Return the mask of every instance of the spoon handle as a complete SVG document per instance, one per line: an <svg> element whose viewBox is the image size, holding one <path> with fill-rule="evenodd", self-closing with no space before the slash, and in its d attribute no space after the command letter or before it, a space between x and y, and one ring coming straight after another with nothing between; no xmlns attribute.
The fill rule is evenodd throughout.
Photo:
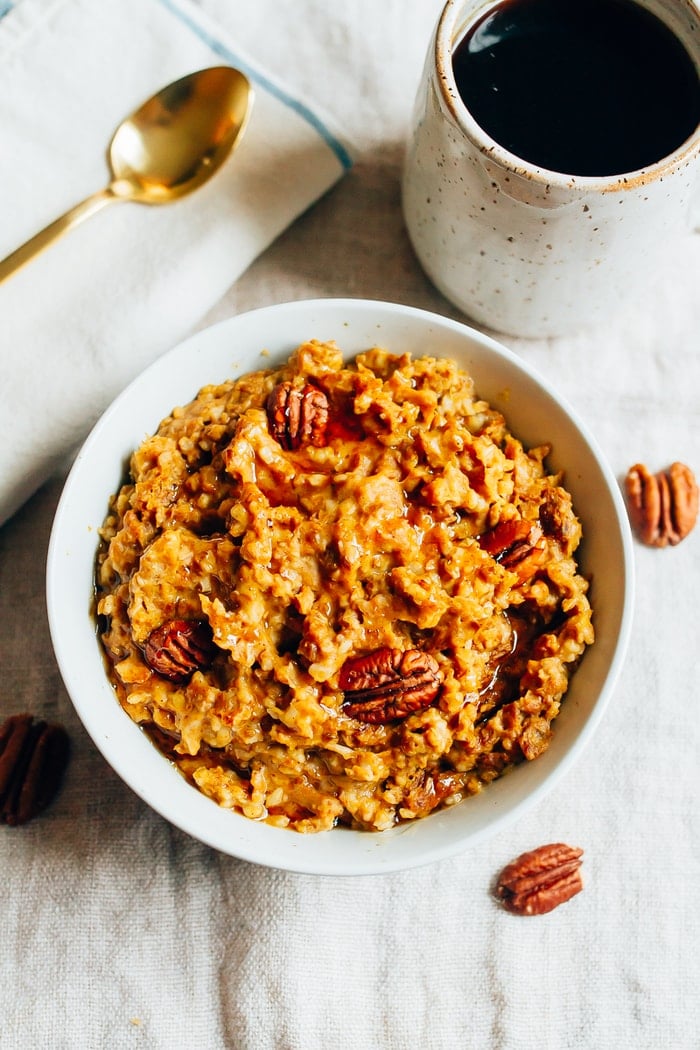
<svg viewBox="0 0 700 1050"><path fill-rule="evenodd" d="M77 204L62 216L52 222L0 262L0 283L13 274L67 231L95 213L107 204L120 198L114 194L112 187L108 186Z"/></svg>

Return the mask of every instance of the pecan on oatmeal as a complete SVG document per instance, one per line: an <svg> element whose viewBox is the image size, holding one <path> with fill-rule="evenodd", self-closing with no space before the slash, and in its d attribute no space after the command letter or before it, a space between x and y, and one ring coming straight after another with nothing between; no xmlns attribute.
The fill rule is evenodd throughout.
<svg viewBox="0 0 700 1050"><path fill-rule="evenodd" d="M534 761L547 749L571 676L594 637L587 585L575 559L582 531L562 475L547 470L548 447L524 448L502 415L477 395L472 378L449 359L393 354L376 346L346 362L336 344L313 341L300 345L284 365L202 388L189 404L176 408L132 454L128 476L112 500L102 531L95 572L99 634L118 701L192 784L216 803L252 819L304 833L340 826L378 832L467 800L520 762Z"/></svg>
<svg viewBox="0 0 700 1050"><path fill-rule="evenodd" d="M207 621L170 620L154 629L147 638L143 648L144 658L149 667L157 673L172 681L181 682L185 681L198 669L207 667L212 661L215 649L211 639L211 631Z"/></svg>
<svg viewBox="0 0 700 1050"><path fill-rule="evenodd" d="M441 679L440 667L432 656L419 650L401 650L382 648L372 653L349 659L340 670L339 684L345 695L343 711L361 721L381 723L403 718L430 705L438 695Z"/></svg>
<svg viewBox="0 0 700 1050"><path fill-rule="evenodd" d="M270 431L283 448L290 450L296 449L307 443L318 446L325 445L326 428L328 421L328 404L326 396L323 391L309 384L297 388L290 382L282 382L273 388L267 399L267 412Z"/></svg>

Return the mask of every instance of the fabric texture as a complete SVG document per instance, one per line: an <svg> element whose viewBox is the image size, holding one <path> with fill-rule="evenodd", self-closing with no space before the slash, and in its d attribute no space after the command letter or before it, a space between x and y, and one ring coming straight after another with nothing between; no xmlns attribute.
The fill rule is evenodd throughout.
<svg viewBox="0 0 700 1050"><path fill-rule="evenodd" d="M2 376L4 398L0 460L0 521L5 520L76 445L120 389L149 362L189 332L263 248L340 177L351 164L347 146L315 108L250 59L221 28L184 0L19 0L0 21L0 122L4 133L0 169L5 206L0 233L0 256L4 257L71 206L107 185L106 150L118 123L162 86L186 74L211 65L235 65L249 76L256 94L249 124L233 158L198 192L162 207L120 201L92 216L0 285L4 343L7 350Z"/></svg>
<svg viewBox="0 0 700 1050"><path fill-rule="evenodd" d="M561 782L509 829L447 861L401 873L353 878L320 878L268 870L217 853L166 824L124 786L95 749L73 712L53 659L44 609L44 562L51 521L63 480L59 473L0 529L0 716L26 709L67 725L74 750L63 792L43 817L21 829L1 828L0 1048L203 1050L564 1050L696 1050L700 1045L700 918L696 904L700 878L700 723L697 717L697 593L700 588L699 528L675 549L654 550L635 545L637 581L632 642L614 697L589 747ZM129 333L115 388L145 360L134 335L174 309L154 341L164 350L183 327L200 328L245 310L283 300L338 295L401 301L465 320L430 286L411 250L402 220L399 185L403 148L429 36L441 6L438 0L360 0L340 5L313 0L202 0L201 9L264 68L282 72L291 93L323 104L356 145L356 163L346 176L291 225L237 278L222 273L204 313L179 301L199 268L197 252L178 262L153 299L131 313L128 278L118 269L117 228L92 227L88 276L64 284L60 305L40 267L62 271L50 254L22 275L38 326L48 333L59 304L75 330L90 331L96 270L121 282L121 312ZM690 235L651 286L605 328L550 340L501 339L548 377L590 427L619 480L637 460L658 471L678 458L700 473L700 296L700 238ZM548 916L522 919L505 913L490 894L500 868L524 850L555 840L584 848L584 891ZM114 209L112 223L130 223L145 245L173 222L185 239L188 218ZM73 340L56 344L64 374L78 383L93 354L69 356ZM48 176L33 192L46 220L71 200L53 196ZM5 211L16 227L0 231L7 250L25 234L4 183ZM89 251L79 232L64 245L74 268ZM3 376L22 351L3 329ZM90 191L101 172L89 149L81 188ZM235 205L218 259L236 239ZM15 110L2 102L0 122L4 134ZM3 380L2 420L11 403Z"/></svg>

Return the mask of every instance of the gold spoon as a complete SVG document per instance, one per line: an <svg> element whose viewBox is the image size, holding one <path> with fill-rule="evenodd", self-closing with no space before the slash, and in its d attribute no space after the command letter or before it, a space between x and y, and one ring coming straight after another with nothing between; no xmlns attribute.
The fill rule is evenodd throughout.
<svg viewBox="0 0 700 1050"><path fill-rule="evenodd" d="M185 195L205 183L218 169L238 142L245 128L252 103L253 91L247 78L235 68L220 66L202 70L184 77L164 88L123 121L113 136L108 153L113 179L108 186L73 207L0 262L0 283L64 233L111 202L125 200L148 204L163 204Z"/></svg>

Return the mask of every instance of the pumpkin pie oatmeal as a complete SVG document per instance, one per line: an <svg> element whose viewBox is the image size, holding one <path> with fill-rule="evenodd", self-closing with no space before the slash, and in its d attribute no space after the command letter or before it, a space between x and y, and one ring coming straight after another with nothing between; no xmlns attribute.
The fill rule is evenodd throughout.
<svg viewBox="0 0 700 1050"><path fill-rule="evenodd" d="M369 349L347 364L335 344L311 341L299 347L284 366L203 388L189 405L176 408L132 455L129 478L113 498L102 532L96 572L98 625L113 685L125 711L205 796L249 818L307 833L339 825L378 832L462 801L521 761L535 759L546 750L573 670L594 637L586 583L574 559L582 532L561 477L547 472L547 447L527 449L509 432L503 416L478 397L471 377L448 360Z"/></svg>

